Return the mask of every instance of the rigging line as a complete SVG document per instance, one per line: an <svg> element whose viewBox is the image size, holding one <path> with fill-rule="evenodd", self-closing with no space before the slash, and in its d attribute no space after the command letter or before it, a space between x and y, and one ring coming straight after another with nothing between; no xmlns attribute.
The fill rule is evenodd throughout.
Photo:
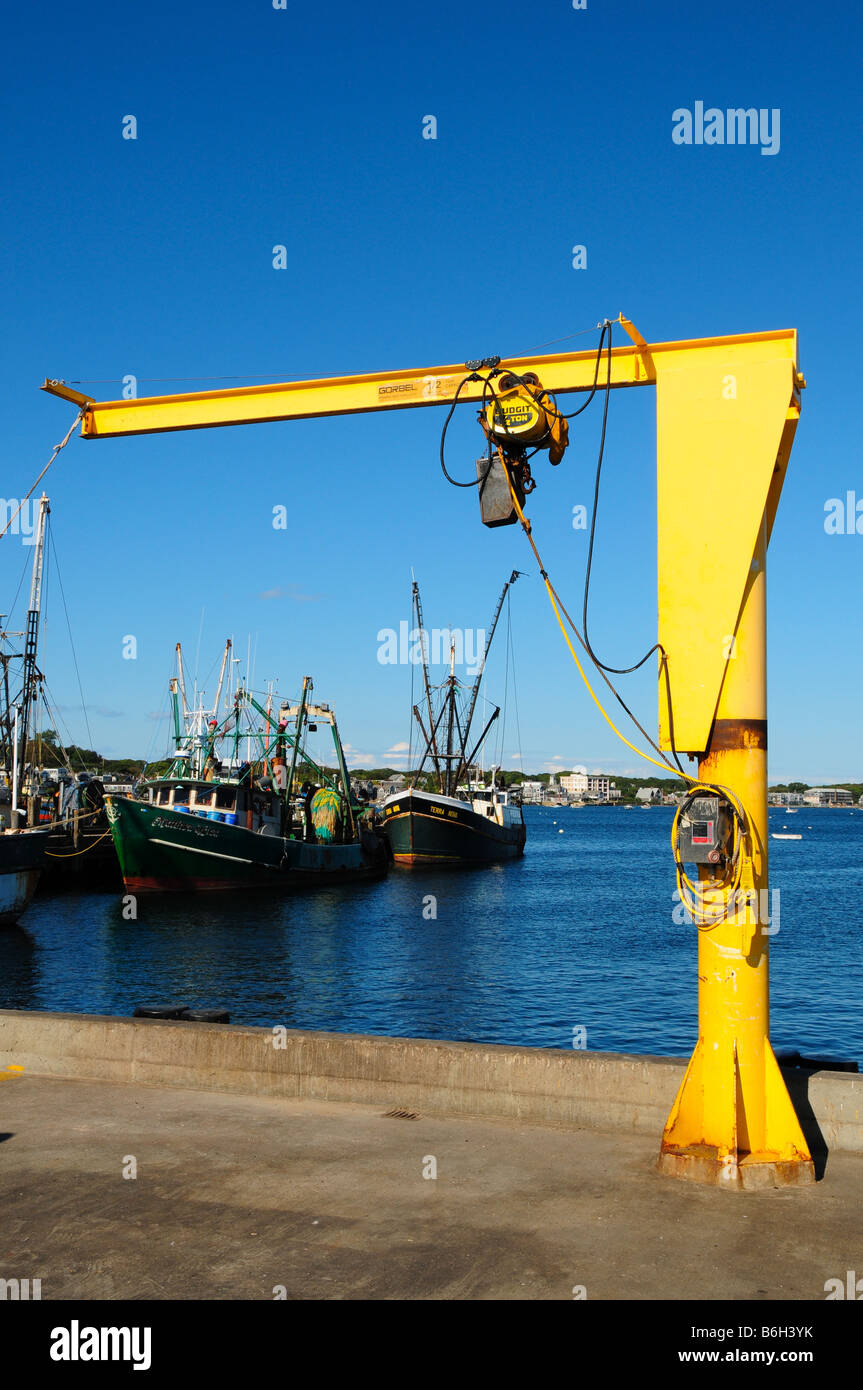
<svg viewBox="0 0 863 1390"><path fill-rule="evenodd" d="M278 381L291 380L283 372L277 373L263 372L254 374L205 375L177 378L136 378L139 382L149 384L166 384L180 382L221 381L257 381L268 378ZM594 332L601 327L601 322L588 328L535 346L522 352L510 354L510 357L524 357L543 348L571 340ZM68 384L72 385L89 384L122 384L124 378L84 378L82 379L69 379ZM620 317L614 322L621 322Z"/></svg>
<svg viewBox="0 0 863 1390"><path fill-rule="evenodd" d="M510 354L510 358L516 358L521 359L541 350L546 347L557 345L563 342L570 341L575 338L593 333L602 327L602 321L590 327L554 340L550 340L541 344L535 346L518 353ZM615 322L620 322L618 318Z"/></svg>
<svg viewBox="0 0 863 1390"><path fill-rule="evenodd" d="M47 726L57 734L55 714L46 694L43 682L40 692L41 702L44 710ZM62 742L59 742L54 751L62 755L63 764L68 772L72 773L72 768L66 747ZM43 745L44 741L44 729L42 733Z"/></svg>
<svg viewBox="0 0 863 1390"><path fill-rule="evenodd" d="M406 773L410 779L413 756L414 708L414 665L411 661L410 666L410 706L409 729L408 756ZM411 616L413 616L413 597L411 603ZM429 717L431 717L431 711L429 711ZM413 570L412 572L412 583L413 581Z"/></svg>
<svg viewBox="0 0 863 1390"><path fill-rule="evenodd" d="M155 750L156 741L159 736L162 719L162 710L164 709L167 717L170 717L170 693L167 689L163 694L162 703L158 712L144 764L139 774L142 778L152 761L162 761L162 759L152 759L151 755Z"/></svg>
<svg viewBox="0 0 863 1390"><path fill-rule="evenodd" d="M514 644L511 647L511 656L513 687L513 695L519 759L519 767L523 781L524 776L523 759L523 752L521 738L518 695L517 690L517 678L515 661Z"/></svg>
<svg viewBox="0 0 863 1390"><path fill-rule="evenodd" d="M95 751L92 732L90 727L74 642L60 569L53 537L53 525L49 533L50 547L54 557L54 562L64 610L72 655L81 702L81 707L91 749Z"/></svg>
<svg viewBox="0 0 863 1390"><path fill-rule="evenodd" d="M496 742L496 760L499 770L502 771L506 730L506 725L508 706L509 678L509 661L511 629L509 600L510 594L507 590L507 635L505 648L504 691L501 726L499 732L499 738Z"/></svg>
<svg viewBox="0 0 863 1390"><path fill-rule="evenodd" d="M188 382L221 381L260 381L268 378L277 383L291 381L290 376L280 373L260 373L249 375L239 375L201 376L177 378L135 378L139 383L148 384L164 384ZM124 378L110 378L104 379L86 378L84 379L69 379L67 385L89 384L123 384Z"/></svg>
<svg viewBox="0 0 863 1390"><path fill-rule="evenodd" d="M199 626L198 640L197 641L195 667L193 680L196 688L198 683L199 665L200 651L206 608L202 606L201 618Z"/></svg>
<svg viewBox="0 0 863 1390"><path fill-rule="evenodd" d="M68 443L77 426L84 416L86 410L82 408L78 413L68 431L60 443L56 445L49 460L19 504L17 510L0 533L0 540L5 535L21 511L25 503L30 497L60 452Z"/></svg>
<svg viewBox="0 0 863 1390"><path fill-rule="evenodd" d="M76 755L81 771L85 769L84 759L81 755L80 745L75 743L71 735L71 730L64 717L60 712L59 705L55 700L53 692L43 676L42 683L45 691L50 698L50 707L52 714L52 722L56 721L59 726L58 732L64 735L63 740L63 750L66 757L68 766L72 771L72 763L68 753L70 749L76 749Z"/></svg>
<svg viewBox="0 0 863 1390"><path fill-rule="evenodd" d="M24 581L30 567L30 557L25 555L24 561L21 574L9 612L6 616L10 625L13 619L14 610Z"/></svg>

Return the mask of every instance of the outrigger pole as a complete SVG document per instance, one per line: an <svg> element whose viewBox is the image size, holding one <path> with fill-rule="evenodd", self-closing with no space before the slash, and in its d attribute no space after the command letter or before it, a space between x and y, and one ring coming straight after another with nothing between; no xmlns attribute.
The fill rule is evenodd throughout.
<svg viewBox="0 0 863 1390"><path fill-rule="evenodd" d="M227 663L232 646L232 642L229 637L226 642L222 660L216 695L214 702L212 713L213 718L218 718L218 708L223 687Z"/></svg>
<svg viewBox="0 0 863 1390"><path fill-rule="evenodd" d="M442 786L442 777L435 737L435 729L431 726L432 716L431 691L428 670L425 629L418 582L414 579L412 583L412 592L417 621L417 626L419 634L424 684L429 713L431 733L430 738L430 749L426 747L426 756L430 750L438 778ZM419 720L421 729L423 724Z"/></svg>
<svg viewBox="0 0 863 1390"><path fill-rule="evenodd" d="M492 643L504 601L510 587L523 572L514 570L501 591L490 627L489 633L484 645L479 667L472 690L463 739L463 752L467 744L487 655ZM499 711L499 709L488 722L486 729L474 748L470 757L462 760L457 771L456 780L457 785L463 769L468 770L474 755L482 743L488 729Z"/></svg>

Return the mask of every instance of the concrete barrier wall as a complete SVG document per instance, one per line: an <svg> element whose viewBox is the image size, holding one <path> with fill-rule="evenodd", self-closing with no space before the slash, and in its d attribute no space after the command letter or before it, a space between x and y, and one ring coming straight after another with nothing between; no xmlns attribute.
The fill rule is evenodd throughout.
<svg viewBox="0 0 863 1390"><path fill-rule="evenodd" d="M451 1042L100 1016L0 1010L0 1066L21 1065L26 1073L262 1096L346 1101L431 1114L510 1118L541 1124L660 1133L685 1070L683 1059ZM791 1069L785 1073L810 1143L822 1135L827 1148L863 1153L863 1076L834 1072L805 1073Z"/></svg>

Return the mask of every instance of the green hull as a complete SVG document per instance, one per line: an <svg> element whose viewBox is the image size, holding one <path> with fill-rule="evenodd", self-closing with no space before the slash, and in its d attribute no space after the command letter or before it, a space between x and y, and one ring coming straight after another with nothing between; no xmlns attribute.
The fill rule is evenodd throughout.
<svg viewBox="0 0 863 1390"><path fill-rule="evenodd" d="M387 869L387 858L376 837L366 832L360 842L345 844L310 843L263 833L123 797L107 797L106 808L125 886L131 892L196 892L254 888L282 892L295 888L383 877Z"/></svg>

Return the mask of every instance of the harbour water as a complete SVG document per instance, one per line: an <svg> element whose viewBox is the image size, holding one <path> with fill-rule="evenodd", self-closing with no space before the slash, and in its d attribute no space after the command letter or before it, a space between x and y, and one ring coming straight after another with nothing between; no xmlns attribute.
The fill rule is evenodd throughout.
<svg viewBox="0 0 863 1390"><path fill-rule="evenodd" d="M244 897L140 898L137 920L125 920L121 899L111 894L37 896L18 929L0 933L0 1007L129 1015L139 1003L228 1008L234 1023L564 1048L583 1041L588 1049L686 1056L695 1044L697 1015L696 928L673 922L674 875L669 843L672 809L564 808L527 808L528 838L524 859L471 872L393 871L384 882L273 899ZM779 930L771 940L771 1031L774 1047L863 1061L863 1008L860 989L863 810L803 810L770 812L770 832L802 834L801 840L770 840L771 885L779 891Z"/></svg>

